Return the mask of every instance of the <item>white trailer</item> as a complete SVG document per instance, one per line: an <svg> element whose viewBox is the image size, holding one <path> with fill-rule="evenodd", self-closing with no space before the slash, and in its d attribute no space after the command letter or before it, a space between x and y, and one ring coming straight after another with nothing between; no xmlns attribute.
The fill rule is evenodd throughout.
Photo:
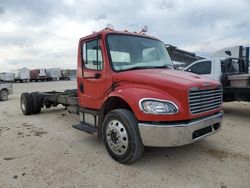
<svg viewBox="0 0 250 188"><path fill-rule="evenodd" d="M14 74L12 73L11 73L4 72L0 73L0 79L1 81L10 82L14 82Z"/></svg>
<svg viewBox="0 0 250 188"><path fill-rule="evenodd" d="M54 81L59 80L59 79L61 76L61 72L60 68L49 68L47 69L46 70L46 74L47 80L53 80Z"/></svg>
<svg viewBox="0 0 250 188"><path fill-rule="evenodd" d="M28 70L25 66L24 68L13 70L12 71L15 75L14 81L17 82L17 81L22 82L28 82L30 78L30 74L29 69Z"/></svg>

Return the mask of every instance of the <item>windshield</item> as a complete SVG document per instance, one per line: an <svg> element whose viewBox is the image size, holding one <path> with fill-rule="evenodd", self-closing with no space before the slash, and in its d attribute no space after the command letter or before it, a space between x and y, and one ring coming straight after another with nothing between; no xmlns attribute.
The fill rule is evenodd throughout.
<svg viewBox="0 0 250 188"><path fill-rule="evenodd" d="M108 35L107 42L112 65L115 71L120 71L136 69L158 68L169 67L173 67L170 57L164 45L161 41L144 37L135 36L131 35L112 34Z"/></svg>

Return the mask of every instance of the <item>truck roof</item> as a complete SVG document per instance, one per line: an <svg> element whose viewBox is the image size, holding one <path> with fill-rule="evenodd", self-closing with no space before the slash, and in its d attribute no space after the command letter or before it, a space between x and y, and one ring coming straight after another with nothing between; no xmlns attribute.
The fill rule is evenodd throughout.
<svg viewBox="0 0 250 188"><path fill-rule="evenodd" d="M84 37L80 38L80 41L85 39L92 38L97 37L95 36L101 35L106 36L106 35L111 33L114 34L123 34L128 35L141 36L154 39L159 40L158 38L151 36L147 35L143 32L130 32L126 30L122 31L117 31L113 29L107 28L106 28L102 30L97 32L93 32L93 33Z"/></svg>

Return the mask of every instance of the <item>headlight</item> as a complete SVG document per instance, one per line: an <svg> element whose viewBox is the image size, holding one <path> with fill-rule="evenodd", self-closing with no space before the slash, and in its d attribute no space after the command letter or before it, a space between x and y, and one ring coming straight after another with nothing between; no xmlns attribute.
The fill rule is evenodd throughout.
<svg viewBox="0 0 250 188"><path fill-rule="evenodd" d="M140 109L145 113L156 114L174 114L178 112L178 107L173 102L169 101L154 99L142 99L141 101L140 99L139 105Z"/></svg>

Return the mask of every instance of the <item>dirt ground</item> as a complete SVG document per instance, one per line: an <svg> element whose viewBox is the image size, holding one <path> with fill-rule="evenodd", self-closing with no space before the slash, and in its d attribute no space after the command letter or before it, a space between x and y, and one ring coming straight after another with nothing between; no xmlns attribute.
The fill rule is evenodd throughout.
<svg viewBox="0 0 250 188"><path fill-rule="evenodd" d="M54 109L43 109L41 114L29 116L24 116L21 112L19 103L20 93L27 91L45 91L56 90L63 91L64 89L76 87L76 81L59 81L57 82L47 82L14 84L14 95L10 96L9 100L5 102L0 102L0 188L17 187L28 187L32 188L45 187L95 187L99 188L116 187L156 187L215 188L250 188L250 103L238 102L228 103L224 104L225 115L223 129L217 134L190 145L173 148L146 148L142 158L132 165L123 165L118 163L111 159L102 143L94 136L74 129L70 126L80 121L76 115L70 114L61 107Z"/></svg>

